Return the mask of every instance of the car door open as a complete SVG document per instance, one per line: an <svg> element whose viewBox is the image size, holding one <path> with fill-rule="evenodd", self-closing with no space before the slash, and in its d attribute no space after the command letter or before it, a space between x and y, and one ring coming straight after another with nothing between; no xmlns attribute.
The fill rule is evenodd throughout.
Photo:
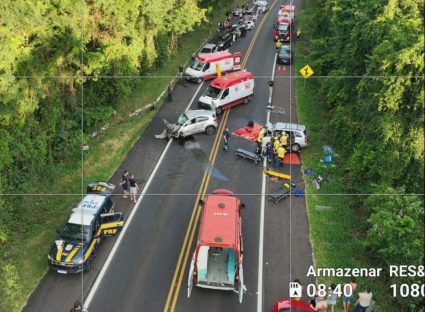
<svg viewBox="0 0 425 312"><path fill-rule="evenodd" d="M123 215L120 211L116 213L106 213L101 215L100 218L101 220L100 231L99 231L101 236L112 236L118 233L119 229L120 231L124 225Z"/></svg>

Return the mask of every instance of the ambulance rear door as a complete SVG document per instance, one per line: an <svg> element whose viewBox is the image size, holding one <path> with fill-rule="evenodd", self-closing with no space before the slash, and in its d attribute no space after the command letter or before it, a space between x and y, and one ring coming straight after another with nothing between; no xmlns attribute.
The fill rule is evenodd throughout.
<svg viewBox="0 0 425 312"><path fill-rule="evenodd" d="M241 68L241 53L239 52L232 54L233 60L233 69L232 69L233 71L240 70Z"/></svg>

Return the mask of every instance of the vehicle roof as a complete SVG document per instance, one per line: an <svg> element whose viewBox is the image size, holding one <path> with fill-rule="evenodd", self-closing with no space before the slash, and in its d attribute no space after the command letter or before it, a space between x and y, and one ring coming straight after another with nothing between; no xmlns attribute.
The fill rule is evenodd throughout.
<svg viewBox="0 0 425 312"><path fill-rule="evenodd" d="M286 54L290 54L287 52L291 52L291 47L287 45L283 45L285 46L281 46L279 50L279 54L283 53L284 52Z"/></svg>
<svg viewBox="0 0 425 312"><path fill-rule="evenodd" d="M229 87L247 80L252 79L253 79L253 75L249 72L245 71L237 71L218 78L217 78L211 82L211 86L221 89L225 89Z"/></svg>
<svg viewBox="0 0 425 312"><path fill-rule="evenodd" d="M281 8L285 11L290 12L294 12L295 10L295 6L293 5L282 5Z"/></svg>
<svg viewBox="0 0 425 312"><path fill-rule="evenodd" d="M273 130L294 130L305 131L306 127L304 125L292 123L277 122L277 123L273 125Z"/></svg>
<svg viewBox="0 0 425 312"><path fill-rule="evenodd" d="M201 110L189 110L183 113L187 116L188 119L195 118L201 116L212 116L215 114L210 110L205 110L199 109Z"/></svg>
<svg viewBox="0 0 425 312"><path fill-rule="evenodd" d="M100 181L96 181L88 184L87 189L87 193L90 194L108 195L112 194L113 190L115 189L115 185L111 183Z"/></svg>
<svg viewBox="0 0 425 312"><path fill-rule="evenodd" d="M77 207L73 209L73 212L69 218L68 223L87 225L90 225L92 221L102 206L102 205L106 199L106 195L88 194L82 200Z"/></svg>
<svg viewBox="0 0 425 312"><path fill-rule="evenodd" d="M294 20L288 19L285 17L281 17L277 18L277 23L278 25L282 24L286 24L290 25L294 22L292 21Z"/></svg>
<svg viewBox="0 0 425 312"><path fill-rule="evenodd" d="M239 245L239 216L240 202L237 197L227 194L211 194L206 197L202 217L199 235L198 243L203 245L216 246L226 246L234 248Z"/></svg>
<svg viewBox="0 0 425 312"><path fill-rule="evenodd" d="M204 45L201 49L201 50L205 48L211 49L215 47L217 45L212 43L208 43Z"/></svg>
<svg viewBox="0 0 425 312"><path fill-rule="evenodd" d="M218 52L212 53L199 56L198 57L199 60L205 63L207 63L217 61L228 58L232 58L232 54L226 51L220 51Z"/></svg>

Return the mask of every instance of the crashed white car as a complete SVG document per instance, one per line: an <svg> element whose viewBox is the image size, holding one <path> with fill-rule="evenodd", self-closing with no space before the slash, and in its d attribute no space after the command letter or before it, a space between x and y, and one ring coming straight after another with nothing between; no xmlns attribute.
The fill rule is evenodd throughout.
<svg viewBox="0 0 425 312"><path fill-rule="evenodd" d="M216 115L212 111L208 110L188 110L180 115L178 119L177 124L173 124L164 119L164 123L166 127L161 134L154 136L157 138L162 139L175 137L176 138L184 138L194 134L201 133L205 133L209 135L214 134L218 125Z"/></svg>
<svg viewBox="0 0 425 312"><path fill-rule="evenodd" d="M244 25L245 25L247 30L251 30L254 29L255 25L254 21L250 20L246 20L245 22L244 20Z"/></svg>

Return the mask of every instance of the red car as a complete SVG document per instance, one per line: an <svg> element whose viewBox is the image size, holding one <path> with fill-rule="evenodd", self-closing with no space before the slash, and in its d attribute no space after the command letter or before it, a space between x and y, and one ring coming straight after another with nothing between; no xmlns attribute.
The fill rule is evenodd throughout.
<svg viewBox="0 0 425 312"><path fill-rule="evenodd" d="M293 312L314 312L314 310L312 309L308 303L301 301L290 299L283 299L281 300L276 302L273 307L272 312L286 312L284 311Z"/></svg>
<svg viewBox="0 0 425 312"><path fill-rule="evenodd" d="M291 39L291 32L293 25L293 24L291 20L283 19L277 19L274 29L274 34L273 32L274 37L274 41L278 41L289 42Z"/></svg>

